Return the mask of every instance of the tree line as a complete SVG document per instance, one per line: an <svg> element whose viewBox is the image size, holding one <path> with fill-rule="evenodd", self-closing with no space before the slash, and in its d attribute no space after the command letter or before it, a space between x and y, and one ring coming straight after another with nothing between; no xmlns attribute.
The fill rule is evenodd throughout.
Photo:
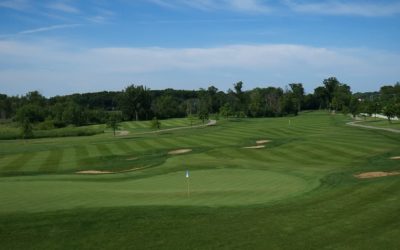
<svg viewBox="0 0 400 250"><path fill-rule="evenodd" d="M211 86L206 89L192 90L176 90L172 89L158 90L153 90L141 85L131 85L120 91L110 92L106 91L93 93L75 94L46 98L37 91L33 91L21 96L8 96L0 93L0 120L12 120L20 123L22 128L28 129L33 124L41 129L59 128L71 125L78 126L92 124L108 123L112 120L126 121L135 120L151 120L156 117L160 119L196 116L203 120L208 119L209 114L216 114L225 118L236 117L273 117L291 115L296 115L303 110L325 109L338 112L350 113L354 115L361 113L371 114L376 113L383 113L389 117L400 116L400 83L381 87L378 92L352 93L350 86L333 77L323 80L322 85L316 88L313 93L306 94L302 83L292 83L284 88L277 87L255 88L251 90L243 91L243 82L237 82L226 92L218 90L215 86Z"/></svg>

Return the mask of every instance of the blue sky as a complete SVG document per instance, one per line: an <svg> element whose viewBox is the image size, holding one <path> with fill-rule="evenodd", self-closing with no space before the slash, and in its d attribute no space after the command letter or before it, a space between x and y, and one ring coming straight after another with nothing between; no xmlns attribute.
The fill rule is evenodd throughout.
<svg viewBox="0 0 400 250"><path fill-rule="evenodd" d="M212 84L222 90L230 89L233 83L242 80L247 88L274 86L282 87L293 82L302 82L309 93L329 76L335 76L342 82L350 84L355 92L377 90L384 84L392 84L400 80L400 1L370 1L350 0L346 1L254 0L96 0L79 1L75 0L0 0L0 93L20 95L32 90L38 90L47 96L79 92L110 90L120 90L130 84L143 84L152 89L162 89L170 87L180 89L191 89L206 88Z"/></svg>

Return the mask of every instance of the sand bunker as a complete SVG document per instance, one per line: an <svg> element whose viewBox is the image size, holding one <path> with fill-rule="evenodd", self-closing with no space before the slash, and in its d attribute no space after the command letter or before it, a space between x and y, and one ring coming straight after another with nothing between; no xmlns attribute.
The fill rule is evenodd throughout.
<svg viewBox="0 0 400 250"><path fill-rule="evenodd" d="M126 170L118 171L114 172L110 171L103 171L95 170L91 170L79 171L75 173L77 174L111 174L122 173L134 171L144 169L147 167L137 167L139 168L134 168Z"/></svg>
<svg viewBox="0 0 400 250"><path fill-rule="evenodd" d="M396 160L400 160L400 156L394 156L396 157L392 157L389 159Z"/></svg>
<svg viewBox="0 0 400 250"><path fill-rule="evenodd" d="M257 139L256 144L265 144L271 141L269 140L258 140Z"/></svg>
<svg viewBox="0 0 400 250"><path fill-rule="evenodd" d="M246 149L258 149L265 148L265 145L257 145L259 146L255 146L243 147Z"/></svg>
<svg viewBox="0 0 400 250"><path fill-rule="evenodd" d="M187 153L192 151L192 149L180 149L178 150L174 150L167 153L170 155L174 155Z"/></svg>
<svg viewBox="0 0 400 250"><path fill-rule="evenodd" d="M91 170L86 170L84 171L79 171L75 173L80 174L110 174L115 172L107 171Z"/></svg>
<svg viewBox="0 0 400 250"><path fill-rule="evenodd" d="M131 157L133 158L128 158L125 160L129 161L133 161L138 159L138 157Z"/></svg>
<svg viewBox="0 0 400 250"><path fill-rule="evenodd" d="M118 131L117 134L119 136L125 136L129 134L131 132L124 130L122 131Z"/></svg>
<svg viewBox="0 0 400 250"><path fill-rule="evenodd" d="M357 174L359 175L353 175L356 177L361 179L374 178L389 176L400 175L400 172L388 172L379 171L375 172L368 172Z"/></svg>

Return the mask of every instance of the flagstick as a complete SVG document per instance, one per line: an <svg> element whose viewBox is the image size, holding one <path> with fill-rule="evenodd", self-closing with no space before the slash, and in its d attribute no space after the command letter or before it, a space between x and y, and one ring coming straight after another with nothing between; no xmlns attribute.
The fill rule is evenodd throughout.
<svg viewBox="0 0 400 250"><path fill-rule="evenodd" d="M187 193L188 199L190 196L190 187L189 178L187 178Z"/></svg>

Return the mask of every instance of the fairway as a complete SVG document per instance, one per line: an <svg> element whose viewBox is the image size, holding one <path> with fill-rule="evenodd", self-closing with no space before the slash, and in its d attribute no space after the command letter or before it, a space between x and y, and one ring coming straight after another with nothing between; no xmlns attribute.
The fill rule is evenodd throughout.
<svg viewBox="0 0 400 250"><path fill-rule="evenodd" d="M351 119L347 116L330 114L326 112L305 112L296 117L278 118L219 120L215 126L188 128L157 133L135 134L135 131L146 132L147 122L125 122L122 129L131 132L123 136L114 136L109 132L95 136L1 141L0 150L0 243L6 248L33 249L56 248L61 241L64 249L78 248L89 249L95 246L111 249L123 248L132 244L151 249L218 249L315 248L324 247L361 249L370 248L395 249L400 243L398 239L400 223L397 219L400 206L400 176L387 176L378 178L358 179L357 174L377 171L400 172L400 160L395 160L400 154L400 136L395 133L358 128L346 125ZM163 122L169 126L185 127L187 121L182 118ZM78 174L79 171L105 171L111 174ZM183 154L171 154L184 149ZM186 179L185 170L191 174Z"/></svg>

